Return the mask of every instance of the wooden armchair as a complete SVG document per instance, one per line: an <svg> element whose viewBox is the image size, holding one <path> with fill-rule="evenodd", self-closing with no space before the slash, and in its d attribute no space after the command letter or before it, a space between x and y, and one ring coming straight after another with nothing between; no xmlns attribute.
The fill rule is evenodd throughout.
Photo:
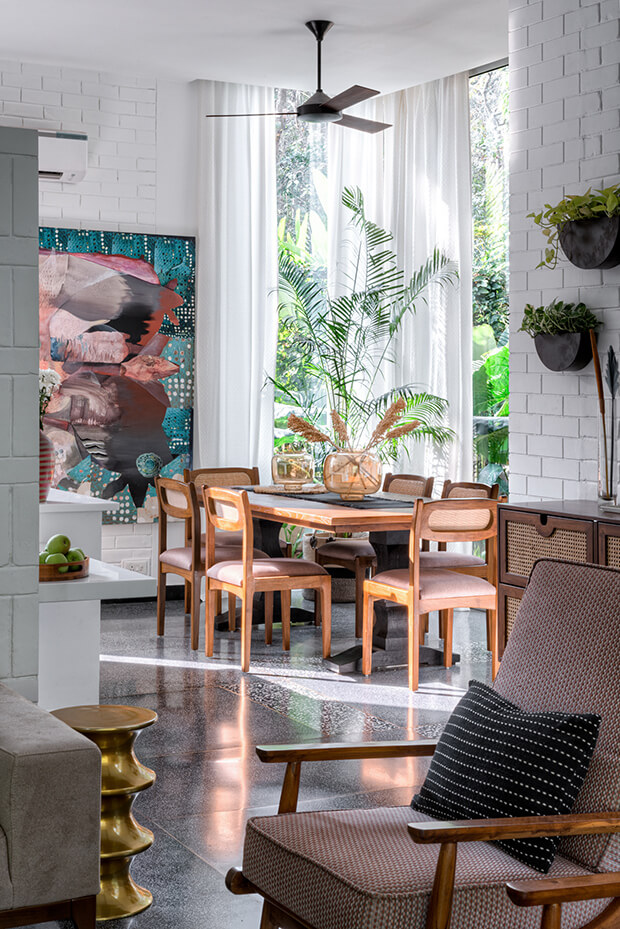
<svg viewBox="0 0 620 929"><path fill-rule="evenodd" d="M567 929L613 929L620 925L620 874L614 872L620 857L620 699L620 573L610 568L540 560L534 568L493 688L525 709L600 713L603 721L590 769L573 812L567 815L441 822L406 807L296 813L302 762L432 756L436 743L430 740L258 747L262 762L287 764L279 811L289 815L252 818L247 827L243 868L230 870L225 883L234 894L258 893L265 899L261 929L337 929L350 926L359 929L526 929L559 929L562 907ZM488 843L495 839L545 835L561 836L557 856L545 877ZM610 633L602 640L598 623L603 616Z"/></svg>

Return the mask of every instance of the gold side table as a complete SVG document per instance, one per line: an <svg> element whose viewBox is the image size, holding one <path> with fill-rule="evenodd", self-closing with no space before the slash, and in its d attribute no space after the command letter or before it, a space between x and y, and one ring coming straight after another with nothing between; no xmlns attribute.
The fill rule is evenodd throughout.
<svg viewBox="0 0 620 929"><path fill-rule="evenodd" d="M101 859L101 889L96 902L96 920L102 921L133 916L148 908L152 902L152 893L134 882L129 872L133 857L149 848L153 841L153 833L136 821L132 811L133 800L138 793L152 786L156 777L155 772L138 761L133 750L135 739L141 730L153 724L157 719L157 713L146 708L121 705L93 705L62 708L52 714L93 741L100 749L102 756Z"/></svg>

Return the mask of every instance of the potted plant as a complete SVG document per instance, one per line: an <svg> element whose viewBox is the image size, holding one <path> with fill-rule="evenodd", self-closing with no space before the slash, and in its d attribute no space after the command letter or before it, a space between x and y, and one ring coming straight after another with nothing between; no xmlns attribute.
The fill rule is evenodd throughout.
<svg viewBox="0 0 620 929"><path fill-rule="evenodd" d="M554 371L580 370L588 364L592 357L590 330L595 331L601 324L595 315L582 303L574 304L557 300L547 306L534 307L530 304L526 305L520 331L525 331L533 338L538 356L546 367Z"/></svg>
<svg viewBox="0 0 620 929"><path fill-rule="evenodd" d="M351 228L342 253L339 295L333 295L314 271L310 260L285 248L280 253L280 319L286 321L286 336L279 349L296 358L306 377L302 388L282 379L270 378L282 401L286 397L297 418L316 431L310 436L295 428L307 441L319 443L315 457L318 472L326 450L342 455L338 461L330 456L323 482L331 481L329 474L335 464L341 478L349 465L352 469L345 481L351 480L354 471L367 472L367 493L372 493L382 467L373 459L397 459L400 444L408 437L429 437L440 444L449 440L453 434L441 421L448 402L409 383L382 392L378 388L389 379L389 369L395 362L395 342L406 318L415 313L416 305L430 284L446 286L456 283L457 273L454 263L437 249L408 280L399 266L396 254L388 248L393 236L366 217L363 195L359 189L345 189L341 202L352 212ZM394 404L398 401L398 415L396 421L379 437L374 436L379 425L394 415ZM364 459L351 464L354 455ZM334 436L326 432L333 425Z"/></svg>
<svg viewBox="0 0 620 929"><path fill-rule="evenodd" d="M582 269L611 268L620 263L620 186L615 186L594 190L590 188L582 195L569 195L555 205L546 204L542 211L528 214L541 229L547 240L544 257L537 267L556 267L560 245L569 262Z"/></svg>

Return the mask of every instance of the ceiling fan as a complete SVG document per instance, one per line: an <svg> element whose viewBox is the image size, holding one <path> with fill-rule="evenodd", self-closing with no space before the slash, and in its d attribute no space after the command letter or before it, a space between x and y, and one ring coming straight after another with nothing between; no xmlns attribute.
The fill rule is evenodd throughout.
<svg viewBox="0 0 620 929"><path fill-rule="evenodd" d="M330 21L312 20L304 24L315 37L317 44L317 91L295 110L275 113L207 114L207 118L225 118L259 116L295 116L303 122L322 123L334 122L341 126L371 133L379 132L389 128L391 124L364 119L343 114L342 111L375 95L380 92L358 85L354 85L336 96L330 98L321 88L321 47L324 36L334 24Z"/></svg>

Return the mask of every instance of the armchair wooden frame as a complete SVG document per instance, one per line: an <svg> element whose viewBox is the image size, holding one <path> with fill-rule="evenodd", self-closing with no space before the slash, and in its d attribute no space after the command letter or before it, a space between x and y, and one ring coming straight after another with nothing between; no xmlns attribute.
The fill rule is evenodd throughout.
<svg viewBox="0 0 620 929"><path fill-rule="evenodd" d="M620 833L620 812L603 812L531 817L509 817L500 819L413 823L407 827L412 840L419 844L440 844L440 848L425 929L450 929L458 844L464 842L543 836L563 836ZM613 898L605 910L580 929L616 929L620 923L620 874L610 873L507 883L507 894L517 906L543 906L541 929L560 929L561 907L563 902L588 899ZM434 753L437 742L432 740L277 746L257 746L257 754L261 761L267 763L285 763L286 767L278 813L295 813L297 806L302 762L311 761L427 757ZM227 872L226 885L233 894L258 894L264 897L264 905L260 929L315 929L281 904L267 897L244 876L241 868L232 868Z"/></svg>
<svg viewBox="0 0 620 929"><path fill-rule="evenodd" d="M158 556L164 553L167 548L167 517L185 520L185 545L192 551L191 566L188 570L164 562L158 557L157 616L157 635L164 635L166 592L165 574L172 573L184 578L186 587L185 596L185 612L191 615L191 648L197 651L199 642L200 594L201 582L205 569L201 554L200 512L194 484L158 477L155 481L159 511L159 535Z"/></svg>
<svg viewBox="0 0 620 929"><path fill-rule="evenodd" d="M331 579L328 574L258 577L253 574L253 533L252 514L246 492L204 486L203 498L206 515L206 593L205 616L206 641L205 652L209 658L213 655L216 596L219 591L227 591L229 604L229 624L234 621L236 596L241 599L241 667L244 672L249 671L252 627L253 594L263 592L265 596L265 641L270 645L272 638L273 602L274 591L280 591L283 645L284 650L290 649L290 610L292 590L309 588L316 590L315 622L322 625L322 649L324 658L329 657L331 646ZM243 532L242 559L242 579L239 585L209 577L208 570L214 563L216 529Z"/></svg>
<svg viewBox="0 0 620 929"><path fill-rule="evenodd" d="M452 667L452 629L454 607L480 608L487 611L487 631L492 657L492 674L494 679L499 668L497 622L497 588L495 582L493 594L444 597L433 599L421 599L420 540L443 542L474 541L496 538L497 532L497 501L482 498L430 501L416 500L409 540L409 583L406 589L379 582L373 579L364 582L364 615L362 671L368 676L372 669L372 636L374 617L374 601L387 600L408 607L408 681L410 690L417 690L419 674L419 645L421 634L420 617L436 610L443 614L444 636L444 667ZM447 528L451 521L460 514L473 515L476 511L489 514L484 528ZM495 578L496 568L492 563L489 568L490 576Z"/></svg>
<svg viewBox="0 0 620 929"><path fill-rule="evenodd" d="M34 924L55 921L68 920L72 921L76 929L96 929L96 895L90 896L3 911L0 911L0 929L13 929Z"/></svg>

